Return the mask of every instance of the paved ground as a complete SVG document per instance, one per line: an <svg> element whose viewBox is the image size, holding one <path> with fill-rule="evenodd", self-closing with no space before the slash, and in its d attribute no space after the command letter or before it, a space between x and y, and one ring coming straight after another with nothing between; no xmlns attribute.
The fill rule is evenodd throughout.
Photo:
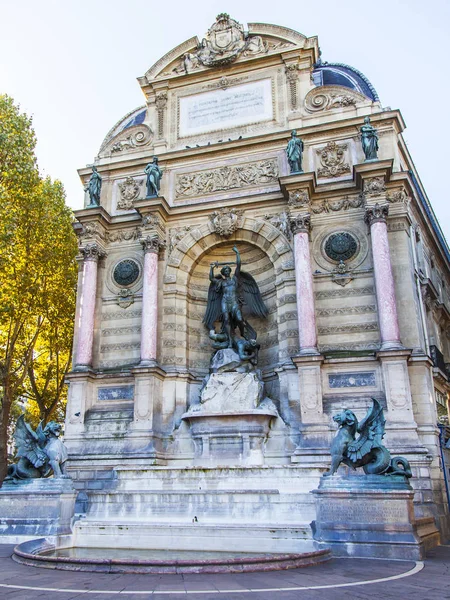
<svg viewBox="0 0 450 600"><path fill-rule="evenodd" d="M221 575L133 575L101 574L43 569L19 565L10 558L13 546L0 544L0 600L69 600L73 599L98 600L144 600L148 598L162 599L166 598L194 600L282 600L347 600L351 599L378 600L450 600L450 545L439 547L431 553L424 562L351 559L334 559L328 563L313 567L275 572Z"/></svg>

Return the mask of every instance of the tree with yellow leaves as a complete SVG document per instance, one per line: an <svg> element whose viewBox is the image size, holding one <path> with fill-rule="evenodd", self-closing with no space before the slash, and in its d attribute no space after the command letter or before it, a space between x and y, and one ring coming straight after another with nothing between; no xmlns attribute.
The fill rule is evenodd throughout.
<svg viewBox="0 0 450 600"><path fill-rule="evenodd" d="M26 408L32 420L48 420L51 415L60 412L66 396L64 377L70 366L75 302L77 244L72 228L72 212L65 204L65 194L61 182L40 177L34 152L36 140L30 119L20 111L11 98L0 94L0 483L6 474L8 430L12 414L17 414L17 403Z"/></svg>

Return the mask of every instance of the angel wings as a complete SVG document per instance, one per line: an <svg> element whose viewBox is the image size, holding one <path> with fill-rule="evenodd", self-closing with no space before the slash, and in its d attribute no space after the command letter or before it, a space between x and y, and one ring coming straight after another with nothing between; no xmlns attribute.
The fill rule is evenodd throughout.
<svg viewBox="0 0 450 600"><path fill-rule="evenodd" d="M257 284L252 275L244 271L240 271L238 275L235 275L237 282L236 296L235 301L239 309L247 316L253 316L259 318L267 318L268 310L264 302ZM223 315L222 307L223 291L222 281L224 280L224 276L220 275L215 277L215 281L211 281L208 292L207 307L205 316L203 322L208 329L213 329L215 322L221 319Z"/></svg>

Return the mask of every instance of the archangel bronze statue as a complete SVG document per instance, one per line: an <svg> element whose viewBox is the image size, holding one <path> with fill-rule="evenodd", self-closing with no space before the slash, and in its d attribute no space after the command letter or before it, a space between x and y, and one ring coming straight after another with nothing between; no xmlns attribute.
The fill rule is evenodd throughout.
<svg viewBox="0 0 450 600"><path fill-rule="evenodd" d="M332 419L339 424L339 429L331 445L332 460L330 469L324 476L334 475L342 462L354 469L363 467L365 474L402 475L408 478L412 476L410 465L406 459L399 456L391 458L389 450L383 445L382 440L385 434L385 422L383 409L378 400L372 398L373 405L363 420L359 423L354 413L346 408ZM355 439L356 433L361 434Z"/></svg>
<svg viewBox="0 0 450 600"><path fill-rule="evenodd" d="M163 173L158 164L158 158L153 156L153 161L146 166L144 171L147 176L146 181L147 194L146 196L147 198L154 197L159 195L160 188L160 184L163 174Z"/></svg>
<svg viewBox="0 0 450 600"><path fill-rule="evenodd" d="M65 464L68 458L67 450L64 444L59 438L61 431L61 425L53 421L49 422L43 429L41 421L35 432L21 414L17 421L15 431L13 436L16 444L18 463L8 466L8 474L5 480L16 482L24 479L48 477L53 473L55 478L65 479L70 477L65 472Z"/></svg>
<svg viewBox="0 0 450 600"><path fill-rule="evenodd" d="M215 349L233 348L239 355L241 360L247 360L256 363L259 346L256 341L257 334L243 315L243 308L248 315L263 318L267 316L268 310L263 300L257 284L252 275L241 270L241 257L238 249L234 245L233 250L236 254L236 263L220 263L216 262L211 264L209 278L211 282L209 288L206 313L203 322L209 331ZM219 334L215 332L214 323L219 320L222 324ZM222 267L219 275L214 275L214 268ZM236 268L232 276L231 264L235 264ZM241 338L236 337L236 328L240 331Z"/></svg>
<svg viewBox="0 0 450 600"><path fill-rule="evenodd" d="M366 116L364 120L364 125L360 129L362 149L363 149L365 156L365 161L377 160L378 145L378 137L377 130L370 123L370 117Z"/></svg>
<svg viewBox="0 0 450 600"><path fill-rule="evenodd" d="M286 153L291 173L302 173L302 155L304 148L304 144L301 138L297 138L297 131L293 130L291 134L291 138L287 144Z"/></svg>
<svg viewBox="0 0 450 600"><path fill-rule="evenodd" d="M100 206L100 198L102 183L102 178L98 172L96 166L92 166L93 171L91 176L86 187L85 186L85 191L88 191L90 199L90 203L89 206Z"/></svg>

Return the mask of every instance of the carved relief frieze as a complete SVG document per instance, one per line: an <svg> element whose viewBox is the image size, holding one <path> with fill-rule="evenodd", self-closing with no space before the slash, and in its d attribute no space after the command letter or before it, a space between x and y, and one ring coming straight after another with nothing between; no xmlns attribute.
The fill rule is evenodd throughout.
<svg viewBox="0 0 450 600"><path fill-rule="evenodd" d="M326 88L321 86L310 91L305 98L304 103L306 111L312 113L345 107L354 106L360 102L367 102L367 99L363 95L341 86L326 86Z"/></svg>
<svg viewBox="0 0 450 600"><path fill-rule="evenodd" d="M319 157L321 165L317 170L317 174L319 178L328 178L339 177L352 171L350 165L346 160L346 151L348 148L348 144L338 144L333 141L329 141L326 146L316 151Z"/></svg>
<svg viewBox="0 0 450 600"><path fill-rule="evenodd" d="M321 335L326 335L354 333L358 333L374 331L378 331L378 322L373 322L371 323L364 323L352 325L351 324L347 324L339 326L326 326L318 327L318 333Z"/></svg>
<svg viewBox="0 0 450 600"><path fill-rule="evenodd" d="M364 197L361 193L358 197L354 198L345 197L340 200L334 201L326 200L319 204L311 206L311 211L315 214L343 211L349 210L351 208L358 208L362 206L364 202Z"/></svg>
<svg viewBox="0 0 450 600"><path fill-rule="evenodd" d="M316 300L320 300L333 298L350 297L369 295L374 295L374 289L372 286L357 288L326 290L315 292L315 296Z"/></svg>
<svg viewBox="0 0 450 600"><path fill-rule="evenodd" d="M386 192L386 200L390 203L394 204L397 203L406 205L408 207L411 201L411 199L403 188Z"/></svg>
<svg viewBox="0 0 450 600"><path fill-rule="evenodd" d="M121 242L126 241L134 241L138 240L141 235L141 230L140 226L135 228L126 230L124 229L116 230L108 233L107 239L111 243Z"/></svg>
<svg viewBox="0 0 450 600"><path fill-rule="evenodd" d="M126 180L118 185L120 193L120 197L117 203L117 208L121 210L129 210L133 208L133 201L138 198L140 191L142 180L137 180L130 176L125 179Z"/></svg>
<svg viewBox="0 0 450 600"><path fill-rule="evenodd" d="M144 124L140 124L126 129L113 138L104 151L101 152L101 156L115 155L122 152L141 148L150 144L153 138L153 134L150 128Z"/></svg>
<svg viewBox="0 0 450 600"><path fill-rule="evenodd" d="M78 238L80 243L84 242L83 241L96 238L105 241L107 240L108 235L106 231L102 225L96 221L92 222L83 223L81 229L77 233Z"/></svg>
<svg viewBox="0 0 450 600"><path fill-rule="evenodd" d="M316 312L317 317L325 317L346 315L361 314L373 313L376 311L376 307L373 303L368 305L352 306L333 308L329 308L317 309Z"/></svg>
<svg viewBox="0 0 450 600"><path fill-rule="evenodd" d="M278 165L276 159L269 159L256 162L244 163L191 173L179 174L176 179L175 192L175 198L198 196L233 189L273 183L277 181L279 174Z"/></svg>
<svg viewBox="0 0 450 600"><path fill-rule="evenodd" d="M243 225L244 219L244 215L242 210L232 209L224 207L217 211L215 211L209 216L214 230L217 234L223 237L229 237Z"/></svg>
<svg viewBox="0 0 450 600"><path fill-rule="evenodd" d="M102 316L102 321L119 320L123 319L125 316L128 318L141 318L141 310L135 310L133 311L127 311L126 315L125 315L123 311L120 311L105 313ZM129 290L123 290L128 292Z"/></svg>
<svg viewBox="0 0 450 600"><path fill-rule="evenodd" d="M115 351L132 350L140 348L140 342L121 342L123 343L107 344L101 345L100 352L105 353L103 352Z"/></svg>
<svg viewBox="0 0 450 600"><path fill-rule="evenodd" d="M319 344L319 351L323 353L328 352L348 350L377 350L380 346L379 342L362 342L358 343L351 343L331 344L327 345Z"/></svg>

